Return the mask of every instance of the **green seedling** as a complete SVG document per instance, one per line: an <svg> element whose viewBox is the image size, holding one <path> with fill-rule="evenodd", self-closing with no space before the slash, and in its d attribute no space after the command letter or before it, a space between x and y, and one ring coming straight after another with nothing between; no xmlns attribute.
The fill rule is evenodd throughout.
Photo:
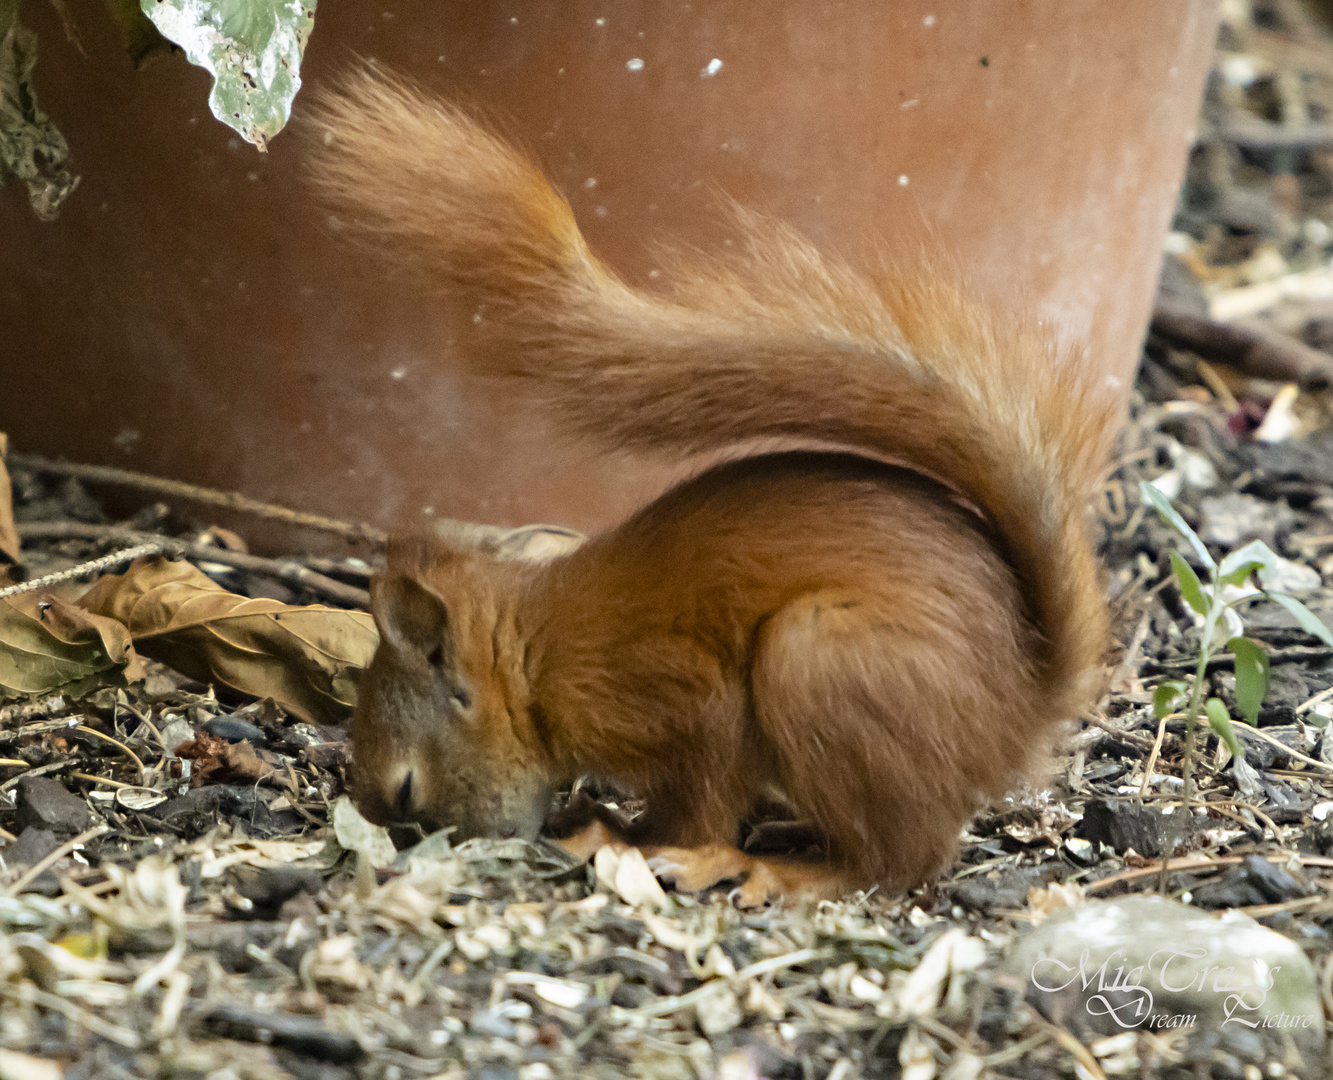
<svg viewBox="0 0 1333 1080"><path fill-rule="evenodd" d="M1186 543L1209 577L1206 586L1180 551L1169 551L1173 575L1184 600L1202 619L1199 654L1192 684L1172 680L1158 685L1154 693L1154 715L1160 720L1176 710L1185 701L1186 741L1183 770L1183 807L1191 805L1196 724L1202 707L1210 727L1238 759L1244 754L1227 708L1219 698L1201 699L1209 661L1224 648L1234 659L1237 707L1244 721L1257 727L1258 714L1270 684L1268 656L1260 644L1243 635L1243 626L1235 605L1261 596L1278 604L1293 615L1302 629L1333 646L1333 632L1296 598L1270 589L1279 559L1264 543L1256 540L1226 555L1219 564L1162 492L1147 482L1140 482L1143 498ZM1181 836L1183 813L1175 824L1167 855L1173 854Z"/></svg>

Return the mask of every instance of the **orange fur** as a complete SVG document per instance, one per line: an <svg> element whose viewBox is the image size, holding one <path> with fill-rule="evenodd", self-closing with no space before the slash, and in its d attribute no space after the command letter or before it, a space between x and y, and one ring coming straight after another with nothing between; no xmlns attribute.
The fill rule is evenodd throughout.
<svg viewBox="0 0 1333 1080"><path fill-rule="evenodd" d="M436 285L478 324L469 362L482 373L519 379L565 429L611 447L676 455L715 452L763 438L847 450L763 454L709 469L573 553L538 566L499 562L428 539L396 542L373 594L383 642L368 673L353 726L359 797L370 817L404 816L479 833L536 833L550 787L585 771L603 776L648 800L631 839L657 845L733 844L744 813L775 789L820 827L830 847L829 879L847 886L911 886L943 865L979 801L1003 793L1053 728L1087 701L1106 641L1106 614L1082 512L1113 435L1116 412L1044 338L990 319L940 270L875 285L782 227L735 209L740 244L733 257L682 259L666 296L632 290L590 255L566 204L530 161L457 110L390 76L364 71L321 100L315 180L348 222Z"/></svg>

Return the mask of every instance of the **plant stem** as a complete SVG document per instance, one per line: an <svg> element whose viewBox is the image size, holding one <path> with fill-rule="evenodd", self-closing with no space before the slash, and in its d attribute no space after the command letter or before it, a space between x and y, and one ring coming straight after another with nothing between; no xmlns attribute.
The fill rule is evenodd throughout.
<svg viewBox="0 0 1333 1080"><path fill-rule="evenodd" d="M1178 814L1171 824L1169 841L1163 859L1159 882L1159 893L1165 896L1167 892L1167 866L1183 836L1185 820L1190 811L1195 750L1196 727L1202 696L1202 689L1207 670L1214 621L1211 610L1205 624L1198 663L1186 713L1186 734L1182 773L1182 803Z"/></svg>

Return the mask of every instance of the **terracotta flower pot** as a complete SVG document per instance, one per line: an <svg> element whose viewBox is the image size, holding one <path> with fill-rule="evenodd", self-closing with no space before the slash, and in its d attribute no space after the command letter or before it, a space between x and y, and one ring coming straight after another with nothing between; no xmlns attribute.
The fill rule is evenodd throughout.
<svg viewBox="0 0 1333 1080"><path fill-rule="evenodd" d="M854 262L874 259L876 243L943 246L996 306L1027 308L1080 350L1080 360L1127 387L1147 317L1159 258L1210 57L1216 16L1213 0L1057 3L1052 0L862 0L693 3L406 0L391 5L348 0L320 8L307 56L306 86L320 84L358 56L370 56L447 94L480 104L533 150L571 200L594 248L635 282L652 275L655 238L708 246L720 235L710 212L715 188L776 215ZM39 223L14 185L0 194L0 425L19 449L146 470L388 527L414 526L434 514L503 523L547 519L587 529L617 520L668 482L661 465L593 457L586 449L559 445L524 403L456 373L445 307L348 248L304 188L301 142L284 133L262 157L207 114L208 77L175 55L133 72L99 4L79 9L88 57L76 54L45 4L24 11L39 36L41 102L69 138L82 183L55 224Z"/></svg>

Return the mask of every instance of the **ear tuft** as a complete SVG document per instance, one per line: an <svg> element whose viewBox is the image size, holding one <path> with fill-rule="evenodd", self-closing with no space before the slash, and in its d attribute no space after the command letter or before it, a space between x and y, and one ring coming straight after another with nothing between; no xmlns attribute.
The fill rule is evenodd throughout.
<svg viewBox="0 0 1333 1080"><path fill-rule="evenodd" d="M372 586L372 612L382 638L396 648L417 653L436 666L442 666L451 653L447 643L448 615L444 601L431 589L411 577L395 575L375 580Z"/></svg>

